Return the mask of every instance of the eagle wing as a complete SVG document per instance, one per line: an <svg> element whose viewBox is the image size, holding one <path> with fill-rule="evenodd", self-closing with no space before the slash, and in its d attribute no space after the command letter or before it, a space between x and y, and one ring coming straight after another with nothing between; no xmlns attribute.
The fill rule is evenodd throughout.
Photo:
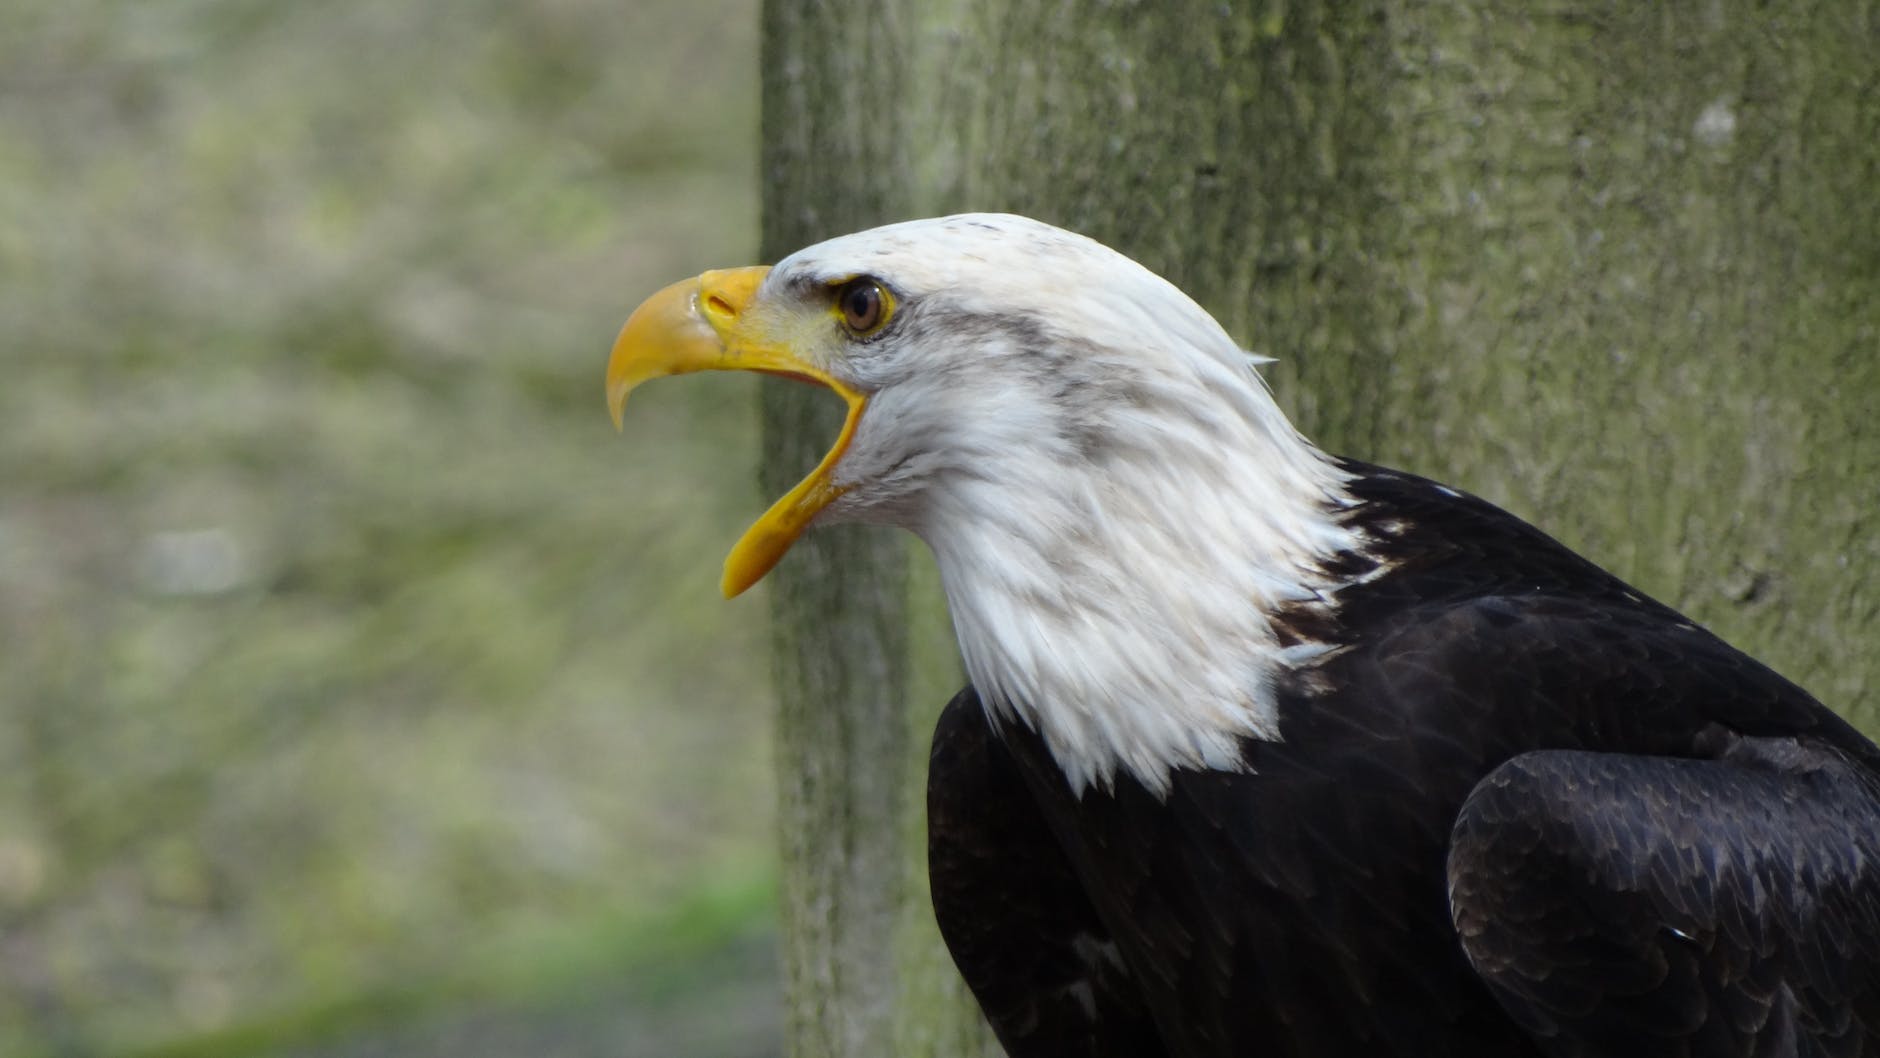
<svg viewBox="0 0 1880 1058"><path fill-rule="evenodd" d="M1833 747L1805 739L1736 738L1714 760L1654 757L1580 751L1543 751L1521 755L1496 768L1473 790L1455 825L1448 864L1452 914L1465 950L1506 1010L1556 1056L1634 1053L1643 1045L1660 1055L1854 1055L1875 1053L1880 1022L1880 811L1873 775Z"/></svg>
<svg viewBox="0 0 1880 1058"><path fill-rule="evenodd" d="M1358 668L1355 700L1379 703L1415 730L1448 732L1441 741L1411 740L1456 749L1454 758L1424 773L1484 772L1454 814L1446 870L1451 915L1464 951L1502 1007L1551 1054L1566 1056L1649 1052L1667 1055L1880 1055L1880 768L1874 746L1800 689L1677 614L1619 595L1542 593L1406 608ZM1379 742L1365 752L1388 757L1392 747Z"/></svg>

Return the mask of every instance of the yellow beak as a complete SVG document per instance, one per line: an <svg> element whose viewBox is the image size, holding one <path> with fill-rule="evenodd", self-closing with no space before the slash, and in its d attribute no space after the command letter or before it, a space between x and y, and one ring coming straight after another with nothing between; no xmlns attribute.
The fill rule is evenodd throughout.
<svg viewBox="0 0 1880 1058"><path fill-rule="evenodd" d="M763 514L745 533L727 556L721 588L728 599L741 593L770 571L818 513L845 490L832 482L833 469L847 449L867 398L794 352L788 340L774 333L777 314L753 312L753 302L768 268L752 267L709 272L670 286L651 296L632 313L614 344L607 368L606 391L609 410L618 429L629 392L648 379L705 370L750 370L819 383L841 395L849 405L846 421L832 448L809 475Z"/></svg>

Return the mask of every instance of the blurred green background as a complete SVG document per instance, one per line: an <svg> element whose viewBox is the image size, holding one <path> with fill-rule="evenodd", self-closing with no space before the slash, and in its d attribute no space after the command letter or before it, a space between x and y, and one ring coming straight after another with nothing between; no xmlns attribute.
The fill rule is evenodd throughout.
<svg viewBox="0 0 1880 1058"><path fill-rule="evenodd" d="M769 701L759 598L718 599L716 557L757 510L750 380L718 376L637 396L623 439L608 427L600 388L605 351L625 313L653 288L706 267L753 260L757 233L755 0L589 0L267 3L256 0L8 0L0 10L0 804L0 1055L770 1054L779 1015L768 937L772 869Z"/></svg>

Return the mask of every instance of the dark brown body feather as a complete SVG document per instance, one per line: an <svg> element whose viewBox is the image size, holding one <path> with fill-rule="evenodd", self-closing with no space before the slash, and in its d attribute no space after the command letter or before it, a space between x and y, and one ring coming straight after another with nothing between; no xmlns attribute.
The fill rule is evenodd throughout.
<svg viewBox="0 0 1880 1058"><path fill-rule="evenodd" d="M1178 771L1164 800L1129 779L1075 797L1034 731L993 728L971 687L950 704L936 732L929 791L931 868L936 914L955 959L1011 1056L1412 1055L1880 1055L1880 751L1799 688L1505 512L1421 479L1353 464L1354 521L1375 544L1342 560L1357 578L1330 615L1300 615L1296 634L1342 646L1282 696L1281 741L1246 743L1242 771Z"/></svg>

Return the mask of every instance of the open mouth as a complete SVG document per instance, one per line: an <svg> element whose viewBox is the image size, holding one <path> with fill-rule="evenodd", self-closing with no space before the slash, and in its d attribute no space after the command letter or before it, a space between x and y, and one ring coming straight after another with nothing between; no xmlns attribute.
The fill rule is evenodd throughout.
<svg viewBox="0 0 1880 1058"><path fill-rule="evenodd" d="M847 490L833 483L833 471L849 447L867 397L833 377L796 352L788 336L775 334L748 311L769 269L755 267L708 272L665 288L644 301L629 317L612 348L606 375L607 401L616 426L620 425L627 397L635 387L654 378L706 370L745 370L811 383L833 390L849 404L841 432L816 468L754 522L727 556L721 588L728 599L742 593L772 569L820 511Z"/></svg>

